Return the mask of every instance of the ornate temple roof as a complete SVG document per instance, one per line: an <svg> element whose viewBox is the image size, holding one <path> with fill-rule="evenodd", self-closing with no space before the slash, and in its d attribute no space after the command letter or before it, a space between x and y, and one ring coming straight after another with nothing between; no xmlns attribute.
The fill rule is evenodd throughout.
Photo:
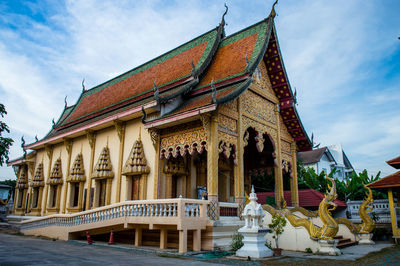
<svg viewBox="0 0 400 266"><path fill-rule="evenodd" d="M400 156L399 156L395 158L387 161L385 162L396 169L400 169Z"/></svg>
<svg viewBox="0 0 400 266"><path fill-rule="evenodd" d="M374 182L368 185L367 186L372 189L379 189L396 188L394 187L399 188L400 186L400 171L398 171Z"/></svg>
<svg viewBox="0 0 400 266"><path fill-rule="evenodd" d="M229 36L224 35L224 18L217 27L194 39L144 64L89 90L84 90L76 104L69 107L65 107L63 113L45 138L35 143L26 146L30 149L46 143L46 139L53 139L58 136L63 137L70 132L75 132L96 121L134 110L140 108L149 103L154 103L153 107L161 112L157 115L148 120L144 115L143 123L154 125L159 121L171 117L176 117L189 111L201 108L213 111L219 105L228 103L241 95L253 82L252 76L260 62L264 60L273 89L279 101L280 110L283 121L289 132L297 144L300 151L311 150L311 144L301 122L295 106L296 100L292 92L284 66L274 24L274 11L267 18L251 26ZM172 100L176 100L176 105L163 110L162 106L168 104Z"/></svg>

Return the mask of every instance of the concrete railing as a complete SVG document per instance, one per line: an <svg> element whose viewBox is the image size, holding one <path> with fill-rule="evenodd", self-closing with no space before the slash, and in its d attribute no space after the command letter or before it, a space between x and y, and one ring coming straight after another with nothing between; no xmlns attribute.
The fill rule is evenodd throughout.
<svg viewBox="0 0 400 266"><path fill-rule="evenodd" d="M373 211L371 212L374 212L378 219L375 223L391 223L391 218L390 214L389 201L386 199L382 199L380 200L374 200L373 204ZM363 201L359 200L354 200L356 201L348 201L346 202L347 206L347 211L350 215L349 219L354 223L361 223L362 221L359 215L359 208ZM395 202L397 202L396 199Z"/></svg>
<svg viewBox="0 0 400 266"><path fill-rule="evenodd" d="M80 225L90 224L107 221L120 218L125 218L123 222L130 223L135 223L135 219L139 223L154 224L174 224L178 225L178 231L180 227L190 228L192 223L199 220L208 221L207 212L208 201L204 200L199 200L179 198L175 199L145 200L133 201L127 201L73 214L59 214L42 217L21 222L21 231L50 226L69 227L80 227Z"/></svg>

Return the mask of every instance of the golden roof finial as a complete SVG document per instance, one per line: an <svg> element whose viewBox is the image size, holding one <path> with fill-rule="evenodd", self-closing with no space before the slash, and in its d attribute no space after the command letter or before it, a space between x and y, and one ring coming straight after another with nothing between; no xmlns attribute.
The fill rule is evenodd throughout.
<svg viewBox="0 0 400 266"><path fill-rule="evenodd" d="M139 135L138 140L141 141L141 127L139 127Z"/></svg>
<svg viewBox="0 0 400 266"><path fill-rule="evenodd" d="M83 147L83 143L81 143L81 148L80 152L82 155Z"/></svg>
<svg viewBox="0 0 400 266"><path fill-rule="evenodd" d="M276 16L275 7L275 6L278 2L278 0L276 0L273 5L269 16L273 18Z"/></svg>
<svg viewBox="0 0 400 266"><path fill-rule="evenodd" d="M109 140L109 136L107 136L106 148L107 147L108 149Z"/></svg>
<svg viewBox="0 0 400 266"><path fill-rule="evenodd" d="M226 13L227 15L228 9L228 7L225 2L224 5L226 9L224 13L223 14L221 21L221 25L223 26L227 25L225 22L225 18L224 20Z"/></svg>

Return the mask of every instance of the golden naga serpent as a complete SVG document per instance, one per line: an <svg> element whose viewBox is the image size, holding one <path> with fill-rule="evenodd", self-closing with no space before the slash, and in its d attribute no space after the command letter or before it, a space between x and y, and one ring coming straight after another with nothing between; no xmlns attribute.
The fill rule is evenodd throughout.
<svg viewBox="0 0 400 266"><path fill-rule="evenodd" d="M268 212L272 214L278 214L284 216L288 219L292 226L297 227L301 226L305 228L313 239L319 239L332 240L338 231L338 224L332 216L331 211L335 210L337 206L333 201L337 198L336 187L335 181L327 176L325 177L332 183L332 187L328 185L329 191L319 205L318 214L321 219L323 223L322 227L317 226L312 223L312 221L306 218L298 218L288 209L276 210L271 206L267 204L263 205L263 209ZM303 211L306 209L300 208L296 209L304 214L311 214L310 217L318 217L314 212Z"/></svg>
<svg viewBox="0 0 400 266"><path fill-rule="evenodd" d="M362 221L362 225L357 225L353 223L349 220L343 217L340 217L336 219L337 223L346 225L349 229L351 231L356 234L366 234L371 233L375 226L375 223L369 214L373 209L372 202L373 204L373 198L371 189L364 184L363 184L366 189L367 189L366 196L363 202L360 206L359 211L359 215Z"/></svg>

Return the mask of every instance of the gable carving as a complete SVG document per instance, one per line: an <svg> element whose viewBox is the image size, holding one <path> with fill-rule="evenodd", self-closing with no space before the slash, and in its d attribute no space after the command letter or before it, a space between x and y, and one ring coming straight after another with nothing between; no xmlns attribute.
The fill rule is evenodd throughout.
<svg viewBox="0 0 400 266"><path fill-rule="evenodd" d="M61 163L61 157L59 157L54 164L53 169L52 169L48 183L48 184L55 185L61 184L63 183L63 179Z"/></svg>
<svg viewBox="0 0 400 266"><path fill-rule="evenodd" d="M83 161L83 157L82 153L78 153L76 157L72 168L69 176L67 180L69 182L84 182L86 179Z"/></svg>
<svg viewBox="0 0 400 266"><path fill-rule="evenodd" d="M20 172L19 179L18 177L17 185L16 185L18 189L23 189L28 188L28 180L26 168L25 166L22 166Z"/></svg>
<svg viewBox="0 0 400 266"><path fill-rule="evenodd" d="M109 150L108 146L107 146L103 148L103 149L96 164L95 168L93 171L92 178L97 179L107 179L112 178L114 177L114 173L112 170L112 165L111 163Z"/></svg>
<svg viewBox="0 0 400 266"><path fill-rule="evenodd" d="M151 171L150 170L149 166L147 165L147 161L145 157L143 146L141 139L141 138L140 134L138 140L136 140L132 148L128 158L122 170L122 174L125 175L138 175L147 174Z"/></svg>
<svg viewBox="0 0 400 266"><path fill-rule="evenodd" d="M249 90L247 90L242 97L243 114L251 116L276 125L275 105L271 102L267 100L253 92Z"/></svg>
<svg viewBox="0 0 400 266"><path fill-rule="evenodd" d="M32 187L40 187L44 186L44 176L43 167L43 163L39 163L36 169L32 182Z"/></svg>

